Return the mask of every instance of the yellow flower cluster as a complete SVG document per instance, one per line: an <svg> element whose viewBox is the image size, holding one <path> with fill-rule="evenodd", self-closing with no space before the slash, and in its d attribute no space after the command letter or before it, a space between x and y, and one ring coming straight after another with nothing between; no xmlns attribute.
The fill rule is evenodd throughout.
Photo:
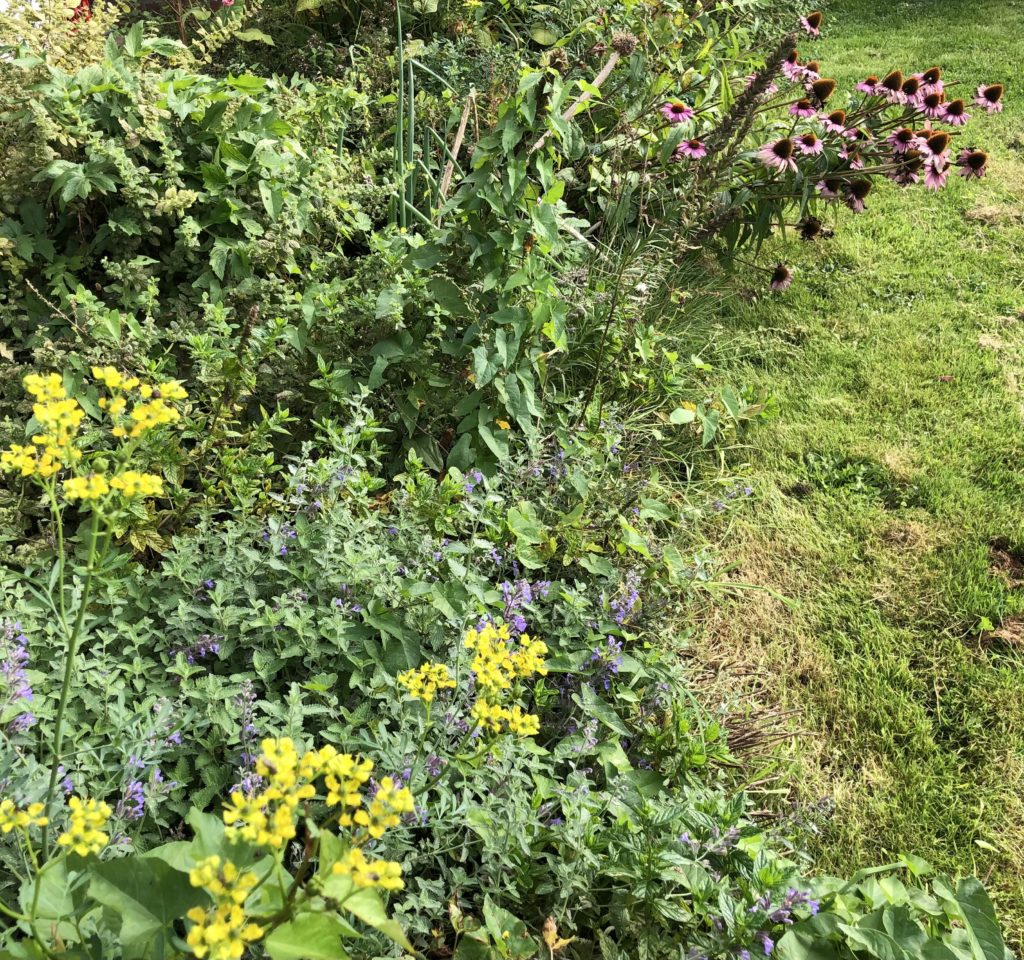
<svg viewBox="0 0 1024 960"><path fill-rule="evenodd" d="M248 944L257 941L264 933L261 927L248 921L244 909L245 902L258 882L254 873L241 871L230 861L223 861L217 856L212 856L200 862L189 874L191 884L206 890L214 899L214 905L206 909L199 907L192 908L186 915L193 923L186 940L194 955L201 960L208 957L212 960L240 960Z"/></svg>
<svg viewBox="0 0 1024 960"><path fill-rule="evenodd" d="M531 736L539 733L539 718L535 715L524 713L518 705L507 708L499 704L488 703L485 699L478 699L474 704L471 714L479 726L494 733L500 733L504 729L517 736Z"/></svg>
<svg viewBox="0 0 1024 960"><path fill-rule="evenodd" d="M340 826L365 830L373 838L380 838L386 829L400 823L400 814L412 812L414 804L410 790L396 787L392 778L383 777L376 793L365 807L362 789L369 779L373 769L372 762L341 753L331 746L309 751L300 756L290 738L267 739L261 745L262 753L255 766L255 771L267 784L265 790L249 795L237 790L222 812L228 838L245 840L256 845L280 849L295 836L295 819L300 803L315 796L314 780L323 776L328 805L344 807L339 820Z"/></svg>
<svg viewBox="0 0 1024 960"><path fill-rule="evenodd" d="M139 495L146 496L155 496L163 494L163 481L159 476L147 473L142 473L132 470L126 470L112 478L110 482L110 487L119 492L124 498L132 498Z"/></svg>
<svg viewBox="0 0 1024 960"><path fill-rule="evenodd" d="M58 845L69 847L76 853L82 856L99 853L107 844L109 837L105 830L112 811L106 803L92 799L73 796L68 803L70 813L68 829L58 839Z"/></svg>
<svg viewBox="0 0 1024 960"><path fill-rule="evenodd" d="M126 422L117 422L112 430L114 436L120 438L127 437L136 438L154 427L174 422L180 418L180 412L168 402L187 399L187 393L178 381L170 381L154 385L141 382L137 376L126 377L113 367L108 366L102 367L96 366L91 369L94 379L111 391L125 392L136 390L142 402L135 403ZM127 409L127 398L120 394L110 398L100 398L99 405L115 421L119 420Z"/></svg>
<svg viewBox="0 0 1024 960"><path fill-rule="evenodd" d="M56 373L44 374L28 374L23 381L26 391L38 401L33 406L33 416L42 431L32 437L30 445L13 444L0 454L0 467L6 470L16 470L24 477L37 476L44 479L53 476L65 465L77 459L79 454L73 443L85 414L77 400L67 398L60 375Z"/></svg>
<svg viewBox="0 0 1024 960"><path fill-rule="evenodd" d="M337 875L351 876L356 887L378 887L385 890L396 891L403 889L404 885L401 875L402 868L398 862L381 860L368 860L360 847L352 847L343 859L334 864L332 872Z"/></svg>
<svg viewBox="0 0 1024 960"><path fill-rule="evenodd" d="M523 633L515 646L507 624L497 627L489 623L480 630L469 629L463 643L474 655L471 665L480 694L470 713L482 729L498 734L504 730L518 736L530 736L539 733L539 717L525 713L517 704L507 708L500 701L505 691L509 690L517 679L524 679L535 674L543 676L547 674L544 658L548 651L546 644Z"/></svg>
<svg viewBox="0 0 1024 960"><path fill-rule="evenodd" d="M48 819L42 815L45 808L43 803L33 803L24 809L18 808L11 799L0 800L0 832L6 834L15 829L23 830L31 827L44 826L48 823Z"/></svg>
<svg viewBox="0 0 1024 960"><path fill-rule="evenodd" d="M92 474L85 476L79 476L70 478L63 483L63 488L66 499L71 500L96 500L109 493L110 487L105 478L96 474Z"/></svg>
<svg viewBox="0 0 1024 960"><path fill-rule="evenodd" d="M481 688L489 695L497 695L511 687L513 680L530 676L534 674L546 675L543 657L547 652L547 646L541 641L532 639L524 633L519 639L519 648L513 647L508 625L497 627L488 622L482 630L470 629L464 638L464 646L476 653L470 666L476 677L476 685Z"/></svg>
<svg viewBox="0 0 1024 960"><path fill-rule="evenodd" d="M411 697L421 700L428 704L434 700L438 691L444 689L454 689L456 684L445 665L437 663L425 663L418 668L405 671L398 676L397 680L400 685L405 687Z"/></svg>

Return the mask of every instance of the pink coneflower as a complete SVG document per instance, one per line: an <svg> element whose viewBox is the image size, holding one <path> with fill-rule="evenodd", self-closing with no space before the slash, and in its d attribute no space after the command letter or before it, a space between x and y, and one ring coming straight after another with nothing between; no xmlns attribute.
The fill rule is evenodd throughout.
<svg viewBox="0 0 1024 960"><path fill-rule="evenodd" d="M817 112L815 108L809 99L802 99L790 105L789 114L802 118L811 118L815 116Z"/></svg>
<svg viewBox="0 0 1024 960"><path fill-rule="evenodd" d="M899 186L907 186L919 182L920 178L919 174L925 162L922 153L916 149L909 149L902 157L897 169L888 174L889 178Z"/></svg>
<svg viewBox="0 0 1024 960"><path fill-rule="evenodd" d="M873 96L879 94L880 82L876 76L872 75L857 83L855 89L860 92Z"/></svg>
<svg viewBox="0 0 1024 960"><path fill-rule="evenodd" d="M848 185L848 190L845 199L846 204L852 210L857 213L863 212L865 208L865 200L872 188L872 183L869 179L863 178L859 178L851 181Z"/></svg>
<svg viewBox="0 0 1024 960"><path fill-rule="evenodd" d="M924 184L926 189L937 191L945 186L950 168L949 164L938 167L928 163L925 170Z"/></svg>
<svg viewBox="0 0 1024 960"><path fill-rule="evenodd" d="M1002 97L1004 92L1004 88L1002 84L983 85L977 87L976 96L974 102L978 105L984 107L989 114L1002 112L1003 108Z"/></svg>
<svg viewBox="0 0 1024 960"><path fill-rule="evenodd" d="M811 241L815 239L819 236L826 235L822 222L814 216L809 215L802 220L797 225L799 232L801 238L806 241Z"/></svg>
<svg viewBox="0 0 1024 960"><path fill-rule="evenodd" d="M913 76L906 79L901 88L901 96L902 102L911 105L916 105L919 101L921 84L918 78Z"/></svg>
<svg viewBox="0 0 1024 960"><path fill-rule="evenodd" d="M920 83L920 91L922 95L927 95L931 93L942 93L944 88L943 82L941 78L941 70L938 66L934 66L916 76Z"/></svg>
<svg viewBox="0 0 1024 960"><path fill-rule="evenodd" d="M821 115L820 119L824 129L829 132L838 134L842 134L846 128L847 115L845 110L838 109L826 115Z"/></svg>
<svg viewBox="0 0 1024 960"><path fill-rule="evenodd" d="M918 138L918 134L910 128L902 128L895 131L886 139L892 148L894 153L898 154L902 154L916 145Z"/></svg>
<svg viewBox="0 0 1024 960"><path fill-rule="evenodd" d="M861 155L859 146L851 145L842 148L839 152L839 158L845 160L850 169L855 170L859 170L864 168L864 162Z"/></svg>
<svg viewBox="0 0 1024 960"><path fill-rule="evenodd" d="M829 78L819 78L808 85L807 90L809 97L819 108L824 106L836 89L836 81Z"/></svg>
<svg viewBox="0 0 1024 960"><path fill-rule="evenodd" d="M677 147L675 153L676 157L687 157L693 159L699 159L704 157L707 152L705 145L701 140L697 139L683 140Z"/></svg>
<svg viewBox="0 0 1024 960"><path fill-rule="evenodd" d="M820 71L820 64L816 61L810 61L802 67L804 82L812 82L819 79Z"/></svg>
<svg viewBox="0 0 1024 960"><path fill-rule="evenodd" d="M962 126L966 124L971 117L966 111L964 103L962 99L956 99L945 104L945 108L941 118L943 122L947 123L953 126Z"/></svg>
<svg viewBox="0 0 1024 960"><path fill-rule="evenodd" d="M925 117L935 120L940 119L945 113L944 94L940 92L932 92L922 97L920 105Z"/></svg>
<svg viewBox="0 0 1024 960"><path fill-rule="evenodd" d="M928 166L940 168L947 164L949 148L951 141L950 135L942 131L937 131L922 139L920 143L920 149Z"/></svg>
<svg viewBox="0 0 1024 960"><path fill-rule="evenodd" d="M800 152L805 155L816 155L821 153L824 148L824 142L817 137L815 133L810 131L797 136L796 141Z"/></svg>
<svg viewBox="0 0 1024 960"><path fill-rule="evenodd" d="M763 145L758 152L758 157L766 166L780 170L796 172L797 166L793 158L795 150L794 142L789 138L783 138L772 143Z"/></svg>
<svg viewBox="0 0 1024 960"><path fill-rule="evenodd" d="M902 101L902 88L904 81L903 73L897 69L888 74L880 81L878 92L888 98L891 103L898 103Z"/></svg>
<svg viewBox="0 0 1024 960"><path fill-rule="evenodd" d="M680 100L670 100L659 109L662 114L670 123L677 124L683 123L692 120L695 115L694 110L687 104Z"/></svg>
<svg viewBox="0 0 1024 960"><path fill-rule="evenodd" d="M781 70L785 77L791 81L798 81L802 76L803 67L799 63L797 48L793 48L782 63Z"/></svg>
<svg viewBox="0 0 1024 960"><path fill-rule="evenodd" d="M774 292L780 292L784 291L791 285L794 275L791 269L780 263L775 268L772 274L770 284L770 289Z"/></svg>
<svg viewBox="0 0 1024 960"><path fill-rule="evenodd" d="M812 37L816 38L820 36L820 27L823 19L821 11L814 11L802 17L798 20L802 28Z"/></svg>
<svg viewBox="0 0 1024 960"><path fill-rule="evenodd" d="M839 195L842 189L843 181L837 178L827 178L820 181L816 184L816 188L820 196L827 201L835 200Z"/></svg>
<svg viewBox="0 0 1024 960"><path fill-rule="evenodd" d="M984 151L970 148L966 148L958 155L957 164L960 168L958 174L967 179L980 179L986 175L988 156Z"/></svg>

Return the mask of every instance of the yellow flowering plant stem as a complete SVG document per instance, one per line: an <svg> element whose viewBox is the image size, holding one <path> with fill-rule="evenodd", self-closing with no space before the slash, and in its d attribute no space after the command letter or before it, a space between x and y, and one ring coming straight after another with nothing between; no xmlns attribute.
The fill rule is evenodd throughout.
<svg viewBox="0 0 1024 960"><path fill-rule="evenodd" d="M63 742L64 718L71 686L77 652L84 624L86 609L89 602L94 574L101 556L99 549L101 515L95 508L91 514L87 561L81 594L73 625L68 632L66 622L63 624L67 633L64 675L55 720L49 781L44 803L44 814L49 817L59 774ZM42 828L42 853L46 858L48 850L48 824ZM34 917L39 895L38 884L35 893L32 912ZM58 585L63 602L64 584L62 576ZM58 561L63 572L62 554Z"/></svg>

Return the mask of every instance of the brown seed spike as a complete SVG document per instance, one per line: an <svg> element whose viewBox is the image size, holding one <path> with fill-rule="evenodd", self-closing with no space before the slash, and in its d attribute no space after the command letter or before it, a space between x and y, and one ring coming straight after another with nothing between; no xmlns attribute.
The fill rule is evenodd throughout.
<svg viewBox="0 0 1024 960"><path fill-rule="evenodd" d="M902 87L904 80L903 74L898 69L890 73L881 81L881 85L886 89L894 92L899 91Z"/></svg>
<svg viewBox="0 0 1024 960"><path fill-rule="evenodd" d="M827 119L833 124L845 126L847 118L846 110L838 109L828 114Z"/></svg>
<svg viewBox="0 0 1024 960"><path fill-rule="evenodd" d="M901 88L902 92L909 97L916 95L920 87L920 83L917 78L911 77L905 80Z"/></svg>
<svg viewBox="0 0 1024 960"><path fill-rule="evenodd" d="M851 193L857 200L862 200L868 196L872 188L872 184L870 180L861 178L850 181L849 188Z"/></svg>
<svg viewBox="0 0 1024 960"><path fill-rule="evenodd" d="M819 11L814 11L806 15L805 19L809 26L815 29L819 29L823 19L823 14Z"/></svg>
<svg viewBox="0 0 1024 960"><path fill-rule="evenodd" d="M931 67L922 74L922 79L925 84L936 84L941 78L941 69L937 66Z"/></svg>
<svg viewBox="0 0 1024 960"><path fill-rule="evenodd" d="M811 90L814 96L820 104L824 104L834 92L836 88L836 81L829 78L823 78L814 82L811 86Z"/></svg>
<svg viewBox="0 0 1024 960"><path fill-rule="evenodd" d="M805 69L816 74L820 73L820 64L816 61L810 61L805 65Z"/></svg>
<svg viewBox="0 0 1024 960"><path fill-rule="evenodd" d="M937 155L942 153L948 148L950 141L950 135L942 130L931 135L926 141L929 151L933 154Z"/></svg>
<svg viewBox="0 0 1024 960"><path fill-rule="evenodd" d="M986 87L983 92L983 98L990 103L998 103L1003 96L1004 88L1002 84L993 84Z"/></svg>

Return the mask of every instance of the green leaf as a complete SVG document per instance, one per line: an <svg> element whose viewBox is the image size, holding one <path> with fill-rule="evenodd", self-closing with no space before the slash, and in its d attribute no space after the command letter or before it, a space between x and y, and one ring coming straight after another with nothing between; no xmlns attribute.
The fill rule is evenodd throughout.
<svg viewBox="0 0 1024 960"><path fill-rule="evenodd" d="M556 44L559 38L557 34L543 24L534 24L529 29L531 39L538 44L544 46L550 46Z"/></svg>
<svg viewBox="0 0 1024 960"><path fill-rule="evenodd" d="M587 713L596 718L613 731L621 736L628 737L632 735L613 708L599 697L590 685L584 682L581 686L582 707Z"/></svg>
<svg viewBox="0 0 1024 960"><path fill-rule="evenodd" d="M344 900L343 907L363 922L411 952L415 951L397 920L388 917L383 901L373 889L363 888L353 893Z"/></svg>
<svg viewBox="0 0 1024 960"><path fill-rule="evenodd" d="M165 943L172 932L172 924L193 907L207 902L208 897L202 890L192 887L186 874L176 870L163 860L150 857L133 856L104 862L92 862L89 868L91 879L89 894L95 901L109 908L120 920L119 938L125 957L142 957L150 945L159 940Z"/></svg>
<svg viewBox="0 0 1024 960"><path fill-rule="evenodd" d="M651 555L646 540L640 535L638 531L627 522L624 517L620 516L618 521L623 532L623 538L622 542L629 548L640 554L646 558L650 559Z"/></svg>
<svg viewBox="0 0 1024 960"><path fill-rule="evenodd" d="M978 960L1004 960L1007 952L993 906L982 884L974 877L962 879L957 886L956 901L960 906L974 957Z"/></svg>
<svg viewBox="0 0 1024 960"><path fill-rule="evenodd" d="M537 516L536 509L532 503L524 501L518 505L510 508L507 514L508 527L517 538L534 545L539 545L547 539L547 534L544 526Z"/></svg>
<svg viewBox="0 0 1024 960"><path fill-rule="evenodd" d="M688 424L694 422L696 415L695 411L681 407L676 407L669 416L670 423L677 425Z"/></svg>
<svg viewBox="0 0 1024 960"><path fill-rule="evenodd" d="M341 946L341 938L352 936L352 928L337 917L326 913L306 913L278 927L264 940L263 945L271 960L345 960L349 955Z"/></svg>

